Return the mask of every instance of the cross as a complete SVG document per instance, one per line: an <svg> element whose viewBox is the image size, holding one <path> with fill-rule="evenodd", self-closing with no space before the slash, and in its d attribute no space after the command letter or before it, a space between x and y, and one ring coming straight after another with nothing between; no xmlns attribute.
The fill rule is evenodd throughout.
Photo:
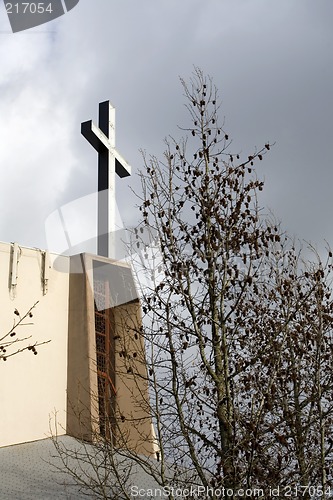
<svg viewBox="0 0 333 500"><path fill-rule="evenodd" d="M122 178L131 175L131 168L128 164L115 148L115 109L108 100L99 104L99 128L95 126L92 120L81 123L81 133L96 150L98 153L98 229L97 254L106 257L115 257L114 252L114 240L116 227L115 226L115 211L116 207L115 190L115 174Z"/></svg>

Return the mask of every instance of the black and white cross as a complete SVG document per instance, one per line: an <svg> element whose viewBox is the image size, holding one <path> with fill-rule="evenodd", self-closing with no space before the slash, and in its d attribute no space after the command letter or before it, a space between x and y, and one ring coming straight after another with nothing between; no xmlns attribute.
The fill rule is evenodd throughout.
<svg viewBox="0 0 333 500"><path fill-rule="evenodd" d="M81 133L96 150L98 153L98 229L97 254L106 257L114 257L115 249L115 232L116 228L115 219L116 202L115 193L115 174L122 178L131 175L131 168L122 156L115 150L115 109L108 100L99 104L99 127L95 126L92 120L81 123Z"/></svg>

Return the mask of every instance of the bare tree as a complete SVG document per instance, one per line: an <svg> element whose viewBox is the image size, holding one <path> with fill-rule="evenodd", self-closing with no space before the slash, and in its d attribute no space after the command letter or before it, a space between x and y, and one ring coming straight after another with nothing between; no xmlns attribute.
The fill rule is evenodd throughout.
<svg viewBox="0 0 333 500"><path fill-rule="evenodd" d="M136 247L146 253L140 273L148 273L153 285L142 290L143 327L137 333L144 341L146 350L134 354L130 348L122 350L127 371L135 382L146 375L136 367L138 362L146 365L150 397L146 404L155 426L159 460L136 454L134 447L128 447L119 425L113 431L114 441L105 440L104 450L136 464L173 498L173 487L191 488L208 498L244 496L245 490L269 497L270 488L278 488L277 497L291 496L309 498L315 494L327 499L333 486L332 465L332 314L333 310L331 290L332 254L328 249L324 262L311 246L302 247L285 233L275 219L260 208L259 197L264 185L255 173L254 164L261 161L272 145L268 143L244 158L231 152L230 136L218 122L219 103L217 91L209 77L196 68L189 86L182 81L191 122L183 140L169 139L163 161L144 156L145 167L141 175L143 194L140 203L142 223L135 232ZM160 269L153 265L145 234L153 234L157 240L160 254ZM127 483L121 481L124 497L130 498L128 487L134 481L127 475ZM117 480L117 467L107 462L113 471L112 482Z"/></svg>
<svg viewBox="0 0 333 500"><path fill-rule="evenodd" d="M14 319L12 328L0 338L0 361L7 361L8 358L27 350L32 352L32 354L37 355L37 347L49 342L51 341L37 342L30 343L31 336L19 336L17 332L22 326L26 327L33 324L29 321L33 316L33 309L37 306L38 302L36 302L22 317L17 309L14 310Z"/></svg>

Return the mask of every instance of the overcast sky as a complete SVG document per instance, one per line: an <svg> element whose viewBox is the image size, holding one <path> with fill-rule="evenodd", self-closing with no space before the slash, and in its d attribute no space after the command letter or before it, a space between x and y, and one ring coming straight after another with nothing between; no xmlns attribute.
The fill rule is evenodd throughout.
<svg viewBox="0 0 333 500"><path fill-rule="evenodd" d="M110 99L116 109L116 147L132 166L133 178L118 179L117 188L119 210L127 225L137 220L136 201L128 186L139 189L135 173L142 167L140 147L153 154L160 154L163 149L163 139L170 134L176 137L182 135L176 127L188 124L179 76L189 79L194 64L212 76L223 102L221 114L225 116L225 128L233 139L233 149L248 154L268 141L277 143L260 165L259 175L265 177L266 187L263 202L273 210L290 232L319 245L325 238L333 245L332 147L333 137L333 4L332 0L140 0L81 0L72 11L52 22L24 32L12 34L3 3L0 4L0 211L0 241L18 241L22 245L56 250L57 231L45 238L45 225L50 214L64 205L94 192L97 184L97 155L80 133L80 122L92 119L97 123L99 102ZM82 210L82 224L76 225L86 229L95 217L86 218Z"/></svg>

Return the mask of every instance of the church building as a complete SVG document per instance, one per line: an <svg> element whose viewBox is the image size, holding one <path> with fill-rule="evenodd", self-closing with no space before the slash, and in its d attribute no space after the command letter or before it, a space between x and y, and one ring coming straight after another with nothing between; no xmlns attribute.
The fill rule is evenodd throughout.
<svg viewBox="0 0 333 500"><path fill-rule="evenodd" d="M92 443L101 438L109 440L117 447L124 445L136 453L156 458L157 447L150 412L144 344L141 335L141 309L131 267L112 258L115 209L115 173L122 178L130 174L130 168L115 148L114 123L114 109L108 101L100 104L98 128L90 121L82 124L81 132L98 152L98 254L57 255L49 251L23 247L16 243L0 243L0 301L2 308L0 324L0 338L11 332L14 344L0 353L0 393L1 401L0 424L0 461L6 460L23 445L26 451L29 442L33 446L52 436L72 437ZM29 344L30 349L10 357L11 351L20 349ZM1 491L5 487L0 485L0 497L7 498ZM12 498L31 498L25 495Z"/></svg>

